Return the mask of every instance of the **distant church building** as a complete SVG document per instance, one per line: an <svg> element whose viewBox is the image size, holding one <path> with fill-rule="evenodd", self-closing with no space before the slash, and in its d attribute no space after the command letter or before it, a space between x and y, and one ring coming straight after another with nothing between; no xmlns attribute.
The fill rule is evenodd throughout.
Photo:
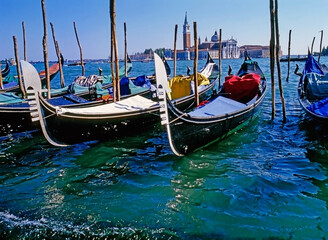
<svg viewBox="0 0 328 240"><path fill-rule="evenodd" d="M191 46L190 31L190 25L188 24L187 17L187 13L186 11L185 18L185 19L183 27L183 50L189 50Z"/></svg>
<svg viewBox="0 0 328 240"><path fill-rule="evenodd" d="M201 43L201 39L199 37L198 48L199 59L205 59L208 52L212 58L218 58L219 40L219 36L216 30L214 34L211 38L211 41L208 41L207 37L205 38L205 42ZM183 50L177 50L177 58L181 60L189 60L194 58L194 47L191 47L190 26L187 19L187 11L185 17L183 28ZM240 58L240 52L237 46L237 40L232 38L228 40L222 41L222 46L221 57L230 59L235 58Z"/></svg>

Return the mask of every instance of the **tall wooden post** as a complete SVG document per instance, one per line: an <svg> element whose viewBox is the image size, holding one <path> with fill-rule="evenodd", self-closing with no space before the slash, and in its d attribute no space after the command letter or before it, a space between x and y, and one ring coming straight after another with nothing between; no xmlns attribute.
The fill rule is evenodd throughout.
<svg viewBox="0 0 328 240"><path fill-rule="evenodd" d="M311 46L311 55L313 55L313 50L315 39L315 38L314 36Z"/></svg>
<svg viewBox="0 0 328 240"><path fill-rule="evenodd" d="M174 64L173 69L174 69L173 73L173 77L177 76L176 75L177 59L177 38L178 24L175 25L174 40L174 55L173 66Z"/></svg>
<svg viewBox="0 0 328 240"><path fill-rule="evenodd" d="M126 22L124 22L124 38L125 42L124 40L125 44L125 76L126 78L128 74L127 73L127 31Z"/></svg>
<svg viewBox="0 0 328 240"><path fill-rule="evenodd" d="M323 30L321 30L321 34L320 45L319 53L318 62L319 64L321 55L322 50L322 46L323 34Z"/></svg>
<svg viewBox="0 0 328 240"><path fill-rule="evenodd" d="M76 24L74 20L73 24L76 38L79 48L80 52L80 59L82 70L82 76L86 75L85 74L85 68L83 60L82 46L81 46L78 35L76 27Z"/></svg>
<svg viewBox="0 0 328 240"><path fill-rule="evenodd" d="M112 32L113 33L112 37L113 45L113 49L115 56L115 69L116 75L115 75L117 91L117 99L119 102L120 98L120 94L119 77L119 73L118 54L117 38L116 33L116 19L115 4L115 0L110 0L110 7Z"/></svg>
<svg viewBox="0 0 328 240"><path fill-rule="evenodd" d="M292 30L289 30L289 34L288 49L288 67L286 80L288 83L289 78L290 68L290 58L291 42L291 36Z"/></svg>
<svg viewBox="0 0 328 240"><path fill-rule="evenodd" d="M43 51L44 59L45 71L47 87L48 90L47 95L48 99L52 98L51 97L50 88L50 81L49 66L48 57L47 40L47 28L46 17L45 0L41 0L42 9L43 21L44 30L43 43Z"/></svg>
<svg viewBox="0 0 328 240"><path fill-rule="evenodd" d="M15 55L16 66L18 78L19 80L19 85L24 99L26 96L26 94L22 79L20 65L18 53L17 40L16 36L13 36L14 47Z"/></svg>
<svg viewBox="0 0 328 240"><path fill-rule="evenodd" d="M219 29L219 50L218 54L219 54L218 58L219 68L219 88L221 87L221 83L222 69L222 60L221 62L222 56L222 29Z"/></svg>
<svg viewBox="0 0 328 240"><path fill-rule="evenodd" d="M1 61L0 63L0 88L3 89L4 88L3 85L3 81L1 67Z"/></svg>
<svg viewBox="0 0 328 240"><path fill-rule="evenodd" d="M270 48L270 65L271 79L272 107L272 120L274 119L275 115L275 85L274 81L275 63L275 28L274 17L275 13L274 4L274 0L270 0L270 21L271 29Z"/></svg>
<svg viewBox="0 0 328 240"><path fill-rule="evenodd" d="M58 42L56 41L54 28L52 23L50 22L51 27L52 31L53 39L56 51L56 54L58 59L60 74L60 79L62 89L64 87L65 87L64 77L63 70L61 55L61 52L60 51Z"/></svg>
<svg viewBox="0 0 328 240"><path fill-rule="evenodd" d="M114 41L112 25L111 26L111 38L110 55L111 59L110 60L110 66L112 78L113 90L113 98L114 102L116 102L117 96L117 88L114 66L114 55L113 51L114 45Z"/></svg>
<svg viewBox="0 0 328 240"><path fill-rule="evenodd" d="M24 49L24 61L27 61L27 57L26 42L26 38L25 25L23 20L22 24L23 34Z"/></svg>
<svg viewBox="0 0 328 240"><path fill-rule="evenodd" d="M280 93L281 103L282 101L283 119L283 123L286 123L286 114L285 101L283 88L282 83L281 70L279 58L280 48L279 26L278 15L278 0L275 0L275 23L276 41L276 58L277 66L278 80Z"/></svg>
<svg viewBox="0 0 328 240"><path fill-rule="evenodd" d="M198 86L198 74L197 70L198 56L198 47L197 30L197 22L193 22L194 34L194 68L194 84L195 102L197 107L199 104Z"/></svg>

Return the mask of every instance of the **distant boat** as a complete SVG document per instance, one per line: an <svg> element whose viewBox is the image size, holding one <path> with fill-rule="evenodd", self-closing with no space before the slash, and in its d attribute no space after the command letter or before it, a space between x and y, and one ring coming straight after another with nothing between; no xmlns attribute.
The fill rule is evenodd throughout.
<svg viewBox="0 0 328 240"><path fill-rule="evenodd" d="M290 57L290 61L306 61L307 59L307 57L305 56L298 56L296 57ZM281 58L280 61L281 62L286 62L288 61L288 57L283 57L285 58Z"/></svg>
<svg viewBox="0 0 328 240"><path fill-rule="evenodd" d="M81 64L81 62L76 62L68 64L68 66L80 66ZM88 63L84 62L84 66L85 65Z"/></svg>
<svg viewBox="0 0 328 240"><path fill-rule="evenodd" d="M149 58L147 58L142 60L143 63L147 63L153 60Z"/></svg>

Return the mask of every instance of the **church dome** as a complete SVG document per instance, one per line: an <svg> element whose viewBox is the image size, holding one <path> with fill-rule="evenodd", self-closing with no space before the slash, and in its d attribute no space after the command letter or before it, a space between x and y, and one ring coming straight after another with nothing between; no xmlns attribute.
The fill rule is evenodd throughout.
<svg viewBox="0 0 328 240"><path fill-rule="evenodd" d="M216 30L214 34L211 38L211 41L214 42L218 42L219 40L218 34Z"/></svg>

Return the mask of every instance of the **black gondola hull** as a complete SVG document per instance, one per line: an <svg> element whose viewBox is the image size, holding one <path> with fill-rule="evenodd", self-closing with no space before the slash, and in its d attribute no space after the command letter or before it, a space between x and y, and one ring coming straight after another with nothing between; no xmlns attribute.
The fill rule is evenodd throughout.
<svg viewBox="0 0 328 240"><path fill-rule="evenodd" d="M177 112L171 107L169 107L169 118L172 123L166 127L169 132L170 131L169 135L170 141L175 152L179 155L185 155L216 141L219 141L240 128L242 128L243 124L252 119L257 111L260 103L263 99L263 96L254 105L239 112L230 115L222 116L210 119L192 118L187 116L181 117L181 113ZM178 116L180 119L177 120Z"/></svg>
<svg viewBox="0 0 328 240"><path fill-rule="evenodd" d="M265 76L256 62L252 61L247 55L244 62L239 70L237 75L240 77L250 73L254 73L258 79L252 93L250 92L248 98L240 98L240 101L234 100L230 95L229 89L223 86L219 90L217 94L213 95L210 99L191 111L182 111L176 108L167 97L168 91L165 84L164 78L157 77L158 81L161 110L161 122L166 128L167 134L171 149L173 153L179 156L183 156L224 138L231 133L241 128L254 117L266 94L267 89ZM163 71L159 60L155 62L160 77ZM254 90L258 92L254 95ZM237 88L241 85L235 85Z"/></svg>

